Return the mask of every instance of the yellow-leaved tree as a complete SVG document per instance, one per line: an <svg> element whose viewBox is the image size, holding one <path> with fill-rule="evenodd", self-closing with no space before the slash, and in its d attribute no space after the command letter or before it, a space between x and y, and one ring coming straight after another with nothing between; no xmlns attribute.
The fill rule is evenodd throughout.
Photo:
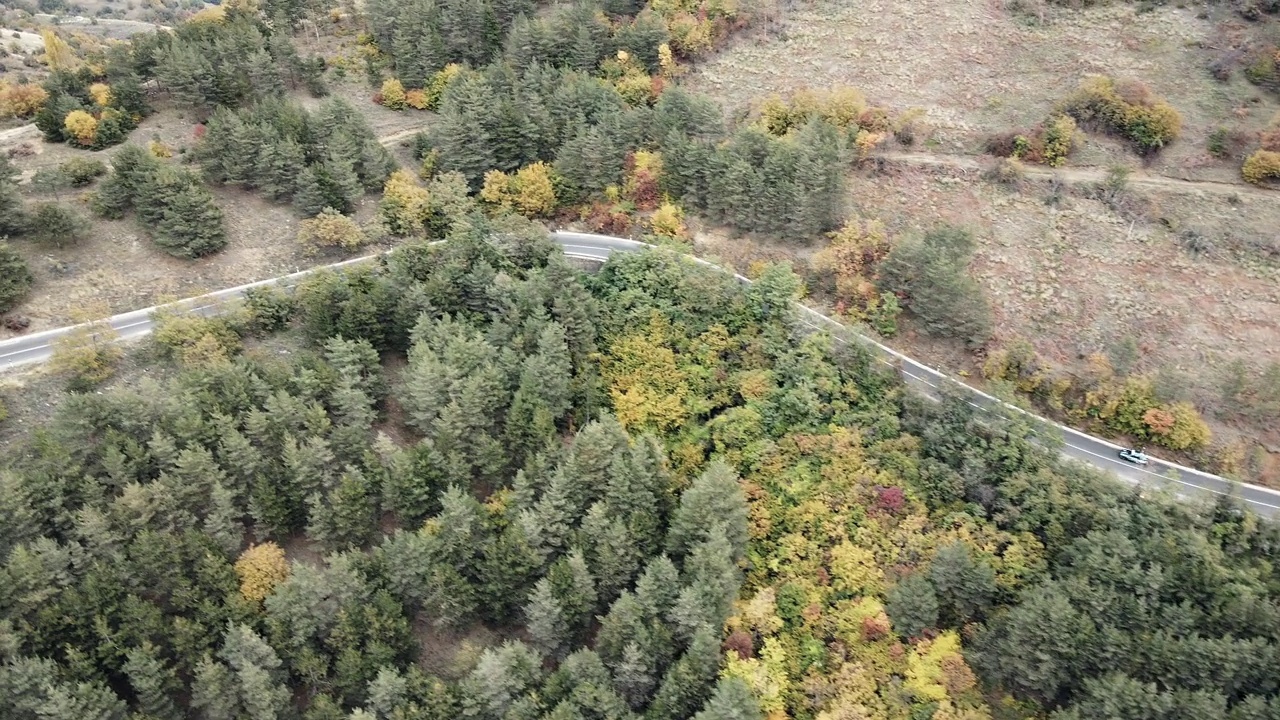
<svg viewBox="0 0 1280 720"><path fill-rule="evenodd" d="M76 64L76 56L72 47L51 29L45 28L40 31L45 50L44 59L50 69L56 71L70 69Z"/></svg>
<svg viewBox="0 0 1280 720"><path fill-rule="evenodd" d="M603 372L610 389L617 419L627 429L650 427L664 431L680 426L689 416L687 401L691 393L687 373L679 367L674 351L665 346L666 331L664 326L655 321L646 332L622 338L614 343L603 363Z"/></svg>
<svg viewBox="0 0 1280 720"><path fill-rule="evenodd" d="M649 221L650 228L654 234L672 239L683 240L688 240L688 230L684 223L684 213L683 208L665 199L654 212Z"/></svg>
<svg viewBox="0 0 1280 720"><path fill-rule="evenodd" d="M108 379L114 372L123 352L117 343L119 333L104 319L111 314L105 302L89 303L73 315L73 319L79 324L63 337L53 342L53 352L50 363L54 371L69 377L74 383L94 385Z"/></svg>
<svg viewBox="0 0 1280 720"><path fill-rule="evenodd" d="M89 94L96 104L101 107L106 107L111 103L112 97L111 87L105 83L94 83L89 86L88 90Z"/></svg>
<svg viewBox="0 0 1280 720"><path fill-rule="evenodd" d="M92 146L96 138L98 122L94 116L83 110L74 110L68 114L64 120L64 126L67 132L73 137L77 144L86 147Z"/></svg>
<svg viewBox="0 0 1280 720"><path fill-rule="evenodd" d="M406 92L401 82L395 78L389 78L382 83L380 94L381 104L385 107L395 110L401 110L407 108L407 99Z"/></svg>
<svg viewBox="0 0 1280 720"><path fill-rule="evenodd" d="M366 235L354 220L332 208L325 207L316 217L301 222L297 239L307 252L313 254L324 249L337 248L347 250L353 250L363 245L367 240Z"/></svg>
<svg viewBox="0 0 1280 720"><path fill-rule="evenodd" d="M513 176L493 169L485 174L481 197L486 202L503 207L511 208L528 217L540 217L547 216L554 212L558 205L558 199L555 190L554 172L550 165L540 161L520 168Z"/></svg>
<svg viewBox="0 0 1280 720"><path fill-rule="evenodd" d="M412 174L404 170L396 170L387 180L379 210L381 217L391 234L402 237L416 234L423 231L431 212L431 200L429 191L420 185Z"/></svg>
<svg viewBox="0 0 1280 720"><path fill-rule="evenodd" d="M243 597L254 602L260 602L270 595L276 586L288 577L289 573L284 551L274 541L251 546L243 552L237 560L234 567L241 584L240 591Z"/></svg>

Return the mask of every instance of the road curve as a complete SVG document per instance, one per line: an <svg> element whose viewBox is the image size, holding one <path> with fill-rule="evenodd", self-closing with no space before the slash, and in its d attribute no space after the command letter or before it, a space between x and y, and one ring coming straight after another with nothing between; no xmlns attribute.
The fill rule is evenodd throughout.
<svg viewBox="0 0 1280 720"><path fill-rule="evenodd" d="M878 361L894 369L908 387L935 398L943 387L951 387L967 395L971 406L984 411L995 409L1025 414L1062 435L1063 454L1137 484L1164 489L1184 497L1234 495L1262 517L1280 517L1280 492L1258 486L1242 484L1195 469L1155 459L1145 469L1118 459L1120 446L1033 415L918 362L803 305L798 305L800 322L810 328L829 330L837 343L857 342L870 349ZM171 306L202 315L215 315L230 301L243 297L252 288L273 285L291 287L318 269L339 269L372 261L379 255L369 255L322 267L231 288L175 303ZM601 262L616 252L633 252L650 246L624 238L572 232L552 232L551 237L568 257ZM0 371L49 359L54 341L80 326L68 326L0 342ZM109 322L123 340L137 339L150 333L155 325L151 315L159 308L151 307L111 317ZM696 257L692 260L722 271L718 266ZM739 281L750 282L746 277L734 274Z"/></svg>

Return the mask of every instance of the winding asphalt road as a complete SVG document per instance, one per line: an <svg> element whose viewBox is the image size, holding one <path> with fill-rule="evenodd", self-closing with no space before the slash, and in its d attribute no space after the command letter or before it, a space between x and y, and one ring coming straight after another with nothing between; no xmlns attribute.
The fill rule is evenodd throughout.
<svg viewBox="0 0 1280 720"><path fill-rule="evenodd" d="M829 330L837 343L861 343L872 351L878 361L897 371L906 385L934 399L943 387L951 387L968 396L968 402L979 410L1024 413L1038 424L1062 435L1062 453L1069 457L1114 474L1127 481L1152 488L1162 488L1184 497L1235 495L1262 517L1280 517L1280 493L1263 487L1237 483L1215 475L1153 458L1149 467L1139 467L1118 459L1120 446L1033 415L945 375L800 304L799 321L810 328ZM252 288L271 285L292 287L317 269L337 269L373 261L378 255L371 255L301 272L219 291L180 302L176 306L201 315L214 315ZM550 235L568 257L601 262L616 252L632 252L649 247L643 243L621 238L582 233L555 232ZM75 329L77 325L23 336L0 343L0 371L49 359L54 341ZM140 338L152 332L154 307L114 316L108 320L123 341ZM700 263L721 270L707 261L695 258ZM746 277L735 275L741 282L750 282Z"/></svg>

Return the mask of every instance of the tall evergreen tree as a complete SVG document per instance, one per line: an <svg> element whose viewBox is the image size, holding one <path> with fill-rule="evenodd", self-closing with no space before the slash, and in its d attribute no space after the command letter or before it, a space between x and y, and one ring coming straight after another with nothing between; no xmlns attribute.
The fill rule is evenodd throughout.
<svg viewBox="0 0 1280 720"><path fill-rule="evenodd" d="M544 578L535 585L524 610L525 622L535 646L546 655L558 659L572 638L571 626L561 602L557 597L550 579Z"/></svg>
<svg viewBox="0 0 1280 720"><path fill-rule="evenodd" d="M143 714L157 720L182 720L183 716L173 700L174 695L181 687L176 675L160 658L155 647L147 644L129 651L124 669L137 699L138 710Z"/></svg>
<svg viewBox="0 0 1280 720"><path fill-rule="evenodd" d="M692 717L710 696L720 664L719 646L715 631L708 627L700 630L694 635L685 654L666 672L646 715L653 720L679 720Z"/></svg>
<svg viewBox="0 0 1280 720"><path fill-rule="evenodd" d="M732 468L722 462L714 461L707 468L682 495L667 537L667 550L678 557L690 552L695 545L711 537L713 530L718 527L729 541L734 558L741 557L745 551L748 537L746 497Z"/></svg>
<svg viewBox="0 0 1280 720"><path fill-rule="evenodd" d="M701 711L694 716L694 720L760 720L763 716L759 704L753 696L751 690L741 678L732 677L721 679L717 684L711 697Z"/></svg>

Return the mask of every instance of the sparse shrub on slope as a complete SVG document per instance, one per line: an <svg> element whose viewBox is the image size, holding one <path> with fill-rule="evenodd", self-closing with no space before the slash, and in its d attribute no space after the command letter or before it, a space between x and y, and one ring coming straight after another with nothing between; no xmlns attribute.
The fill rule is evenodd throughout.
<svg viewBox="0 0 1280 720"><path fill-rule="evenodd" d="M1074 93L1061 103L1061 109L1081 123L1098 127L1127 139L1140 154L1151 154L1157 152L1180 135L1182 120L1180 114L1164 100L1155 95L1143 84L1131 81L1119 82L1104 76L1094 76L1085 80Z"/></svg>
<svg viewBox="0 0 1280 720"><path fill-rule="evenodd" d="M1268 180L1280 179L1280 152L1259 149L1250 155L1243 164L1241 172L1245 180L1251 183L1260 184Z"/></svg>
<svg viewBox="0 0 1280 720"><path fill-rule="evenodd" d="M1075 120L1069 115L1060 114L1025 133L1006 133L989 138L986 145L987 152L997 156L1057 167L1063 165L1074 148L1077 129Z"/></svg>

